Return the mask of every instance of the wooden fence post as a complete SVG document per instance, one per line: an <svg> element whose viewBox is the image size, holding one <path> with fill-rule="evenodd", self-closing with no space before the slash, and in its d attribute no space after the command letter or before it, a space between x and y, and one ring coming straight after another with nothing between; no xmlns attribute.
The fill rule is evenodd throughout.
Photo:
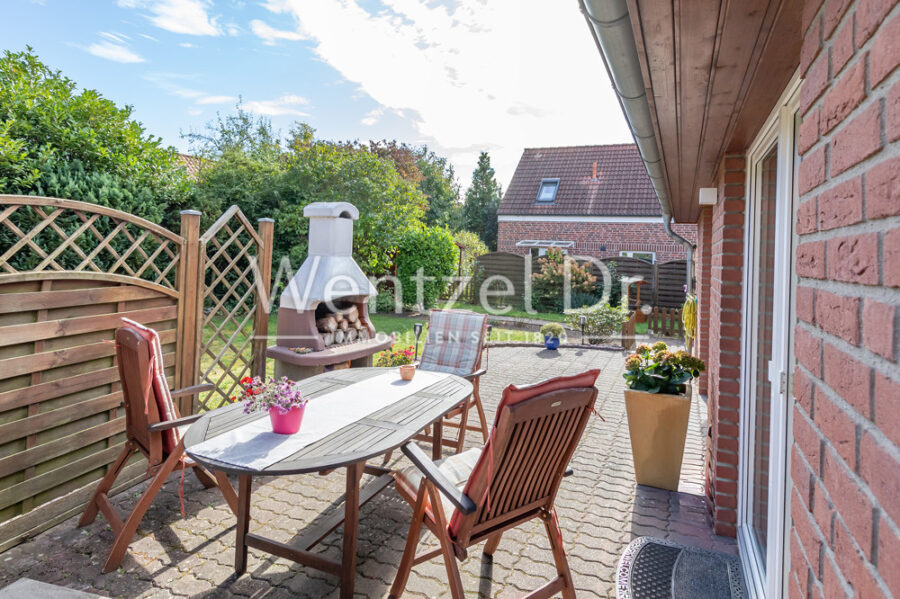
<svg viewBox="0 0 900 599"><path fill-rule="evenodd" d="M181 224L180 233L184 240L181 259L181 271L180 276L181 298L178 311L179 348L176 361L176 386L180 388L198 384L200 357L198 353L201 321L199 315L202 309L201 298L203 283L201 279L202 271L200 256L200 212L192 210L185 210L181 213ZM195 396L181 397L179 408L182 417L194 413Z"/></svg>
<svg viewBox="0 0 900 599"><path fill-rule="evenodd" d="M263 218L258 220L258 233L261 243L257 253L258 268L257 272L258 280L253 283L257 285L256 302L256 308L254 318L254 330L253 353L251 365L251 371L255 376L266 377L266 358L269 312L271 301L271 265L273 250L274 220L270 218Z"/></svg>

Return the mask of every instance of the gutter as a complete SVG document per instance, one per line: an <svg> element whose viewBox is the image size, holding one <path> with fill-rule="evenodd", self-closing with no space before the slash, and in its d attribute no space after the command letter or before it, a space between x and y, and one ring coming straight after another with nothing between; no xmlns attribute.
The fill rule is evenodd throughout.
<svg viewBox="0 0 900 599"><path fill-rule="evenodd" d="M602 58L617 97L658 198L663 215L663 226L667 235L685 247L687 264L686 293L692 293L692 256L694 247L691 242L674 232L671 227L673 218L659 147L656 137L627 6L625 0L578 0Z"/></svg>

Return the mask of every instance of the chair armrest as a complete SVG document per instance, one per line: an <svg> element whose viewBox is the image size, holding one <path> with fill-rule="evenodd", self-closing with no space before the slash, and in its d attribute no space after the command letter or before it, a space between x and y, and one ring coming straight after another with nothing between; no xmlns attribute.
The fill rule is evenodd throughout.
<svg viewBox="0 0 900 599"><path fill-rule="evenodd" d="M176 390L171 390L170 393L171 397L174 398L197 394L198 393L214 389L214 385L210 383L204 383L192 386L191 386Z"/></svg>
<svg viewBox="0 0 900 599"><path fill-rule="evenodd" d="M415 443L408 442L401 448L404 453L430 482L434 484L441 493L446 496L457 509L464 514L470 514L477 510L477 506L471 499L455 486L449 480Z"/></svg>
<svg viewBox="0 0 900 599"><path fill-rule="evenodd" d="M462 378L470 381L479 377L487 373L487 368L482 368L467 375L463 375Z"/></svg>
<svg viewBox="0 0 900 599"><path fill-rule="evenodd" d="M149 425L147 430L153 432L162 431L193 423L201 418L204 414L196 414L168 421L161 422Z"/></svg>

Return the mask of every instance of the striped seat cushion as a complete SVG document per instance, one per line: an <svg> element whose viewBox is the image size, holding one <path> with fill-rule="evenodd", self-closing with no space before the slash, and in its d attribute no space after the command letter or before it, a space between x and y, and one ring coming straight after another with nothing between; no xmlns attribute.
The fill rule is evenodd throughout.
<svg viewBox="0 0 900 599"><path fill-rule="evenodd" d="M421 358L419 368L425 370L443 372L462 376L470 374L476 370L480 364L487 322L487 315L458 310L433 310L431 314L426 342Z"/></svg>

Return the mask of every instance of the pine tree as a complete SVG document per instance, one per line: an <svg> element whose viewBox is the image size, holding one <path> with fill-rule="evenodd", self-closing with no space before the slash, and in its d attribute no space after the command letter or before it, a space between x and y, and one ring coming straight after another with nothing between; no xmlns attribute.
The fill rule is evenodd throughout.
<svg viewBox="0 0 900 599"><path fill-rule="evenodd" d="M499 205L502 193L501 187L495 178L495 171L490 164L490 158L487 152L481 152L478 159L477 165L473 172L472 183L466 193L465 201L463 209L464 228L477 234L492 251L497 248L497 209Z"/></svg>

